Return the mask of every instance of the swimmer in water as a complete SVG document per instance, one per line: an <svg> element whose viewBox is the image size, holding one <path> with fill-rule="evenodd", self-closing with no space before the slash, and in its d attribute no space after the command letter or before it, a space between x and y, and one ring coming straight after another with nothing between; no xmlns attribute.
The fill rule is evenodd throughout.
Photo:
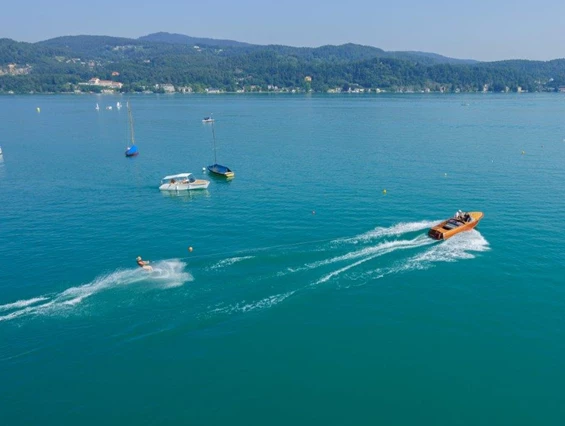
<svg viewBox="0 0 565 426"><path fill-rule="evenodd" d="M149 264L149 261L146 261L142 260L141 256L136 257L136 261L139 267L143 268L143 269L148 271L151 272L153 271L153 268L147 264Z"/></svg>

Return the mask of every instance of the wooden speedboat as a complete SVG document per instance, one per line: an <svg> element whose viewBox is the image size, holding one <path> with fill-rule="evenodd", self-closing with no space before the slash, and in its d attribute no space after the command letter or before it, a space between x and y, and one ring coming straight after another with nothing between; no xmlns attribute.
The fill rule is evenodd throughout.
<svg viewBox="0 0 565 426"><path fill-rule="evenodd" d="M455 216L431 228L428 232L428 236L437 240L445 240L461 232L468 231L475 228L484 215L482 212L464 212L458 211Z"/></svg>

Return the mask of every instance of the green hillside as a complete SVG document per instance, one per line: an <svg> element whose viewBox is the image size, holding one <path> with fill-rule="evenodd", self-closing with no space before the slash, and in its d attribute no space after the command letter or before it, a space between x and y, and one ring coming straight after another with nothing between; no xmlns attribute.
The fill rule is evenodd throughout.
<svg viewBox="0 0 565 426"><path fill-rule="evenodd" d="M387 52L375 47L352 44L307 48L273 45L263 46L224 40L197 38L175 34L159 33L135 39L100 36L66 36L35 43L24 43L0 38L0 93L99 91L104 88L78 84L94 77L123 83L122 91L162 91L165 83L197 92L212 89L223 91L368 91L443 91L447 92L490 91L552 91L565 84L565 60L561 59L546 62L519 60L492 62L482 62L454 59L431 53L419 52Z"/></svg>

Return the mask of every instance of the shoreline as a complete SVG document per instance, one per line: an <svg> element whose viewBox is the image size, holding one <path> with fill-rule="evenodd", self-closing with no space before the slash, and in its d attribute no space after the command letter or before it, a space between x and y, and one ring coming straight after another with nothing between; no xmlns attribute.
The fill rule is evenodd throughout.
<svg viewBox="0 0 565 426"><path fill-rule="evenodd" d="M80 93L66 92L44 92L22 93L8 93L0 92L0 97L19 96L33 96L40 95L50 96L54 95L75 96L130 96L134 95L139 96L148 96L152 95L167 96L208 96L237 95L290 95L295 96L299 95L316 96L322 95L333 96L371 96L394 95L493 95L520 95L543 94L564 94L563 92L557 91L537 91L531 92L527 91L517 92L455 92L446 92L432 91L428 92L412 91L407 92L395 91L382 91L378 92L293 92L232 92L210 93L203 92L183 93L179 92L171 93L159 93L153 92L149 93L131 92L104 93L84 92Z"/></svg>

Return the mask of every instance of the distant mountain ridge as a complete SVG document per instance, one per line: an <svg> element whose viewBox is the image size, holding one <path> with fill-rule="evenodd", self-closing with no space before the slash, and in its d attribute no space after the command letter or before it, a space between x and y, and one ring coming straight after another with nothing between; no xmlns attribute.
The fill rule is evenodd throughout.
<svg viewBox="0 0 565 426"><path fill-rule="evenodd" d="M487 62L450 58L433 53L396 51L388 52L378 48L350 43L338 46L300 47L277 45L257 45L230 40L191 37L180 34L155 33L137 39L106 36L63 36L35 43L18 42L10 39L0 39L0 93L108 91L107 87L117 86L107 82L105 87L96 87L87 82L95 77L120 83L120 90L126 92L158 91L209 92L336 92L497 92L550 91L565 90L565 60L539 61L518 60Z"/></svg>
<svg viewBox="0 0 565 426"><path fill-rule="evenodd" d="M163 43L180 44L201 45L221 47L241 47L252 46L252 44L230 40L229 40L195 37L181 34L164 32L158 32L139 37L138 40Z"/></svg>
<svg viewBox="0 0 565 426"><path fill-rule="evenodd" d="M442 63L455 64L462 63L469 64L479 62L471 59L456 59L433 53L414 51L395 51L388 52L377 47L348 43L341 45L325 45L318 47L297 47L282 45L261 45L239 42L239 41L194 37L182 34L163 32L157 32L140 37L136 40L140 40L164 43L196 46L223 47L248 48L252 50L257 50L274 49L287 54L295 54L304 57L308 56L313 57L326 55L330 55L337 50L347 51L348 60L362 60L377 57L397 58L406 60L425 61L431 63ZM325 52L319 56L317 52Z"/></svg>

